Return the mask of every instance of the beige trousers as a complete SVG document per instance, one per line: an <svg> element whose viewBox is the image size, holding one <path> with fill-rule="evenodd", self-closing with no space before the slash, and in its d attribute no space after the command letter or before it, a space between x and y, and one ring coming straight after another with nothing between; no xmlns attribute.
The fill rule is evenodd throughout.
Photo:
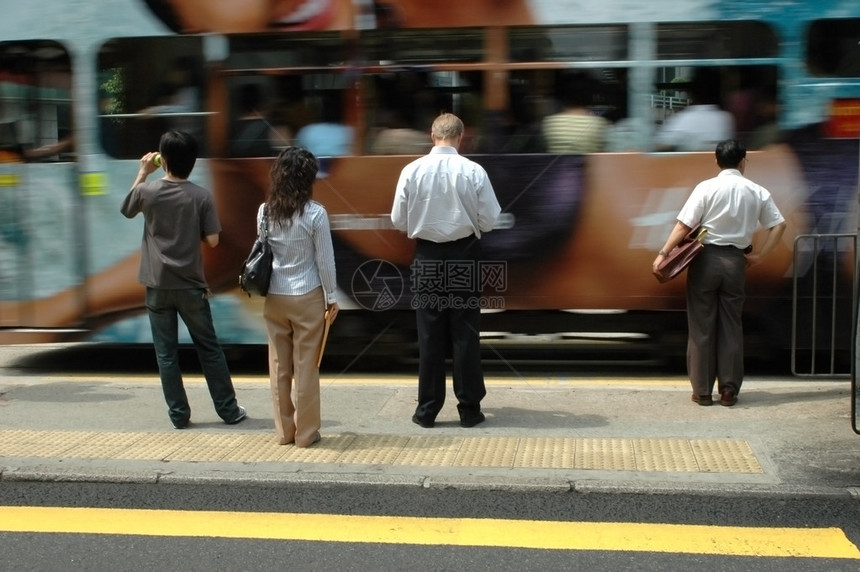
<svg viewBox="0 0 860 572"><path fill-rule="evenodd" d="M322 288L318 288L307 294L294 296L270 294L266 297L263 312L267 327L270 383L274 408L274 420L279 444L295 443L297 447L307 447L313 443L321 424L319 370L317 366L317 356L323 333L324 325L325 299Z"/></svg>

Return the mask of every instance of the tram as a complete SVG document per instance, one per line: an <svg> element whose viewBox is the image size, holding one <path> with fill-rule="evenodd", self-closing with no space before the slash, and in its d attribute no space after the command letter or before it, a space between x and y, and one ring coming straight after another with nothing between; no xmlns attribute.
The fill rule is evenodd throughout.
<svg viewBox="0 0 860 572"><path fill-rule="evenodd" d="M304 144L319 156L322 168L313 195L330 213L343 313L332 332L332 351L403 356L414 344L414 319L410 310L411 242L391 227L388 217L399 169L429 148L429 124L441 110L457 113L468 128L461 151L486 167L504 211L498 227L482 240L486 263L474 272L484 289L483 341L494 355L536 341L558 357L585 344L593 352L621 341L651 357L684 353L683 279L659 285L649 267L694 184L717 173L712 149L662 148L658 143L663 122L690 105L697 77L710 77L709 102L731 113L735 135L751 149L747 175L771 190L789 225L780 249L749 273L745 319L749 354L781 353L792 345L792 321L821 334L829 345L850 349L860 123L860 5L850 0L680 0L670 3L567 0L435 0L290 0L235 3L200 0L35 0L4 7L0 36L0 344L81 340L133 344L151 341L137 269L142 220L126 220L118 211L144 153L154 149L164 129L187 129L201 140L203 152L191 179L213 190L223 228L220 246L205 253L216 327L225 346L265 343L261 299L244 297L237 287L238 270L254 239L256 207L265 199L270 161L286 145ZM587 113L605 118L607 127L599 149L581 153L551 151L542 132L544 118L561 111L572 91L587 96ZM806 312L801 302L822 292L831 299L827 316ZM849 237L797 247L799 236ZM313 125L335 126L322 137L311 135Z"/></svg>

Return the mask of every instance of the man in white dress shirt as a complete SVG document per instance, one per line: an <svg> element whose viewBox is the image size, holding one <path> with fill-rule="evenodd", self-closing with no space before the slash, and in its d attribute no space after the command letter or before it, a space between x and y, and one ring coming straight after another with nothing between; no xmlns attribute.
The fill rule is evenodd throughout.
<svg viewBox="0 0 860 572"><path fill-rule="evenodd" d="M454 114L444 113L433 122L431 136L434 145L429 153L405 166L398 180L391 216L394 226L416 241L415 259L412 266L413 306L416 310L419 350L419 379L418 406L411 420L422 427L431 428L444 403L446 387L446 354L450 351L453 364L453 384L461 426L472 427L486 420L479 404L486 394L480 357L480 236L492 229L501 211L486 171L478 164L460 155L458 151L464 129L462 121Z"/></svg>
<svg viewBox="0 0 860 572"><path fill-rule="evenodd" d="M717 380L721 406L734 406L743 381L743 345L742 312L745 296L746 268L759 263L778 246L787 224L768 190L743 176L747 161L745 147L735 139L718 143L715 153L719 174L698 184L677 216L677 222L653 263L653 271L690 230L700 225L708 230L703 242L705 247L688 267L686 291L688 326L687 368L693 390L692 401L704 406L713 404L713 386ZM767 237L759 248L752 249L753 235L760 226Z"/></svg>

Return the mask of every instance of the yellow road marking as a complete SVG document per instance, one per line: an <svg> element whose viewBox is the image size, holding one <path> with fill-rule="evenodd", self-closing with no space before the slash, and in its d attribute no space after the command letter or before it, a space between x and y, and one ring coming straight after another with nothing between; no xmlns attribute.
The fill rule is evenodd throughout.
<svg viewBox="0 0 860 572"><path fill-rule="evenodd" d="M0 530L8 532L107 534L185 537L208 537L400 544L532 548L537 549L632 551L770 557L806 557L860 559L860 553L839 528L785 528L590 522L572 522L454 518L433 518L280 513L248 513L201 511L37 507L0 507Z"/></svg>

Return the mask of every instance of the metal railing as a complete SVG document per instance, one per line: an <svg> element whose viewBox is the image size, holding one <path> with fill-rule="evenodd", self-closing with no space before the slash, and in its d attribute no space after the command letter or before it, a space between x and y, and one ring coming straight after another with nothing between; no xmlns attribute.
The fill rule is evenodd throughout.
<svg viewBox="0 0 860 572"><path fill-rule="evenodd" d="M687 107L690 102L688 98L658 94L650 94L650 103L652 108L667 109L665 110L676 111Z"/></svg>
<svg viewBox="0 0 860 572"><path fill-rule="evenodd" d="M853 343L853 318L856 312L857 290L857 273L856 268L857 233L815 234L799 235L795 238L793 268L791 359L792 373L797 376L822 377L849 377L851 373L851 359L843 359L851 354Z"/></svg>

